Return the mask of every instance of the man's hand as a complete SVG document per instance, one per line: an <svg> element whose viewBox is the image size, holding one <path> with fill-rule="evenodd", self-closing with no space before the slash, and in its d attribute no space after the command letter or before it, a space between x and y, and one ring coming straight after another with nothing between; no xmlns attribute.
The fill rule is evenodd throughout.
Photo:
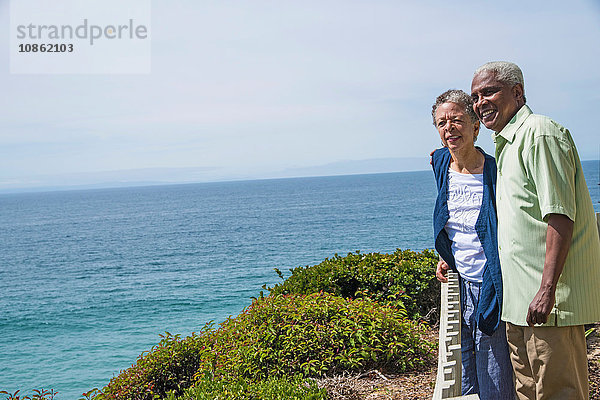
<svg viewBox="0 0 600 400"><path fill-rule="evenodd" d="M444 283L448 282L446 275L449 268L449 265L444 261L440 259L437 265L436 274L436 276L439 281Z"/></svg>
<svg viewBox="0 0 600 400"><path fill-rule="evenodd" d="M555 303L555 287L547 287L545 288L540 288L529 306L526 320L529 326L533 326L536 324L545 324L552 309Z"/></svg>
<svg viewBox="0 0 600 400"><path fill-rule="evenodd" d="M526 321L529 326L546 323L555 303L555 292L557 284L565 263L570 246L573 230L573 222L567 216L560 214L550 214L548 217L548 223L546 239L546 253L540 288L529 306Z"/></svg>

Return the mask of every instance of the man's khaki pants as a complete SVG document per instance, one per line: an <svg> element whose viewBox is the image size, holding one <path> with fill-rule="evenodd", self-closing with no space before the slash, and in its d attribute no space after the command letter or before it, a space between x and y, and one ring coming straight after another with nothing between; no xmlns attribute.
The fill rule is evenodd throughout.
<svg viewBox="0 0 600 400"><path fill-rule="evenodd" d="M510 356L515 375L515 387L518 400L589 400L589 389L587 355L584 326L552 327L525 327L506 323L507 339L509 344Z"/></svg>

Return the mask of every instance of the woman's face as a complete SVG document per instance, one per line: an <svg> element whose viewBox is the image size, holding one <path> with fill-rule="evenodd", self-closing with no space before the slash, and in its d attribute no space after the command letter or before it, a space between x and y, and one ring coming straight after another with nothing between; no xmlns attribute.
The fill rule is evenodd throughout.
<svg viewBox="0 0 600 400"><path fill-rule="evenodd" d="M474 142L479 132L479 121L473 123L471 119L461 106L455 103L447 102L438 107L435 114L436 127L440 135L442 143L451 150L460 150L474 146Z"/></svg>

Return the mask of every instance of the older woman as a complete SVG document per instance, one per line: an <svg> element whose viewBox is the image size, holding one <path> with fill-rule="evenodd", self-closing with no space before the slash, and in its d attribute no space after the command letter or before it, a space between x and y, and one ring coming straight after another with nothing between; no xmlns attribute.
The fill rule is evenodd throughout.
<svg viewBox="0 0 600 400"><path fill-rule="evenodd" d="M473 110L471 97L461 90L450 90L437 97L432 109L434 123L444 147L433 153L432 162L438 190L438 195L434 212L434 229L436 249L443 260L438 263L437 276L440 281L446 281L445 272L450 267L460 275L462 320L461 338L462 352L462 395L478 393L481 399L514 399L515 394L504 323L500 320L502 300L502 282L497 247L497 225L495 203L496 166L494 158L474 146L479 130L480 124Z"/></svg>

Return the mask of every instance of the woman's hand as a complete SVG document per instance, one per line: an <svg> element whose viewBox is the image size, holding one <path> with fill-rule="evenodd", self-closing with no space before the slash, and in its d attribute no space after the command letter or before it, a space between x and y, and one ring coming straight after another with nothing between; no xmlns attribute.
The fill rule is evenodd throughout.
<svg viewBox="0 0 600 400"><path fill-rule="evenodd" d="M437 265L436 274L437 279L441 282L444 283L448 282L448 280L446 276L448 268L449 269L450 268L448 264L444 261L440 259Z"/></svg>

